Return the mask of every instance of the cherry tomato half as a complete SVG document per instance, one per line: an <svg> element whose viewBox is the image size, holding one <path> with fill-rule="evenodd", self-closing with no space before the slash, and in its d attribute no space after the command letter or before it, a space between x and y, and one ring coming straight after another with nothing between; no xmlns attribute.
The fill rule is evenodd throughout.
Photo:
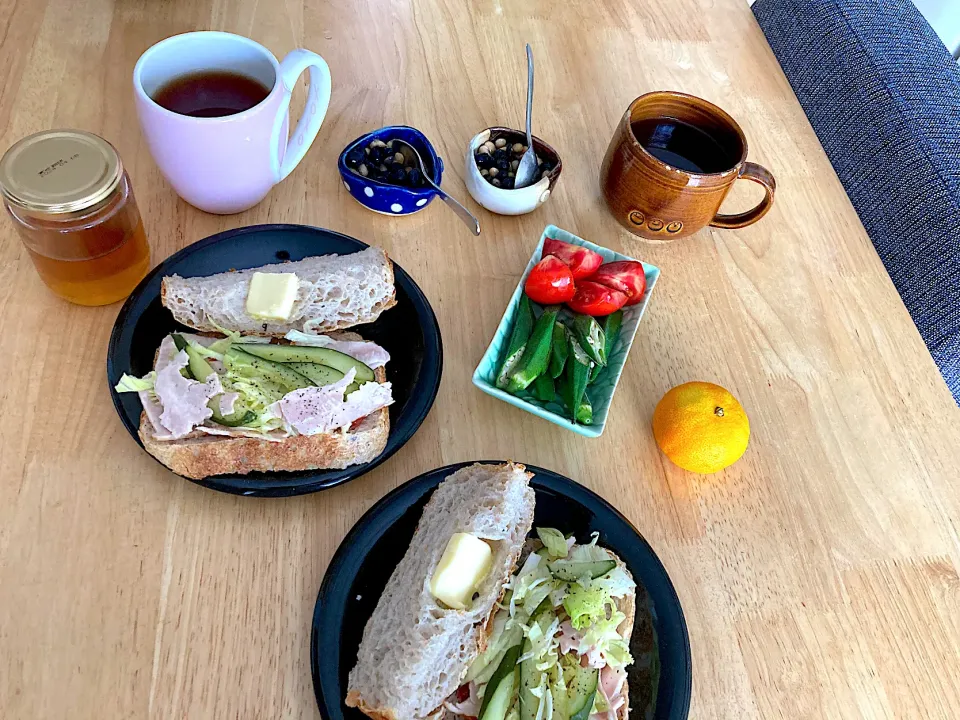
<svg viewBox="0 0 960 720"><path fill-rule="evenodd" d="M576 312L596 317L608 315L618 310L624 306L628 299L627 294L592 281L586 280L577 284L576 292L573 298L566 303L570 309Z"/></svg>
<svg viewBox="0 0 960 720"><path fill-rule="evenodd" d="M576 291L573 275L570 268L555 256L547 256L533 267L526 281L524 289L529 298L535 302L545 305L560 304L572 299Z"/></svg>
<svg viewBox="0 0 960 720"><path fill-rule="evenodd" d="M584 247L572 245L552 238L546 238L544 241L543 252L544 257L550 255L557 257L570 267L575 280L589 277L595 271L600 267L603 262L602 256Z"/></svg>
<svg viewBox="0 0 960 720"><path fill-rule="evenodd" d="M617 261L602 265L588 280L596 282L626 294L628 298L626 305L633 305L638 303L642 300L646 287L645 275L642 263L635 261Z"/></svg>

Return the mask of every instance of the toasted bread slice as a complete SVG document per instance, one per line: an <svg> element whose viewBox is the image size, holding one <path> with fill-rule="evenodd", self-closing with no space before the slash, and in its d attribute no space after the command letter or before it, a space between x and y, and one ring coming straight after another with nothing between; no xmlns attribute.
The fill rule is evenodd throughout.
<svg viewBox="0 0 960 720"><path fill-rule="evenodd" d="M488 637L490 621L503 592L503 585L513 573L525 539L532 526L535 495L528 482L532 476L523 465L510 463L503 465L476 464L457 471L439 485L428 502L405 555L392 574L364 630L356 664L349 674L346 704L378 720L424 720L442 715L444 700L456 690L470 663L478 656ZM463 611L442 607L430 594L430 581L450 537L457 532L469 532L493 544L493 567L483 582L471 607Z"/></svg>
<svg viewBox="0 0 960 720"><path fill-rule="evenodd" d="M270 472L339 469L372 461L382 452L388 439L390 423L388 408L381 408L362 420L358 427L348 432L337 431L309 436L297 435L277 441L248 437L230 437L196 434L177 440L158 440L152 435L150 423L145 413L141 414L139 436L146 450L174 472L185 477L196 479L222 474L244 474L256 471ZM383 367L375 369L376 382L384 382L387 376Z"/></svg>
<svg viewBox="0 0 960 720"><path fill-rule="evenodd" d="M288 262L201 277L185 278L176 275L164 277L161 286L161 300L177 321L198 331L218 332L222 327L248 335L281 337L292 329L312 333L323 333L375 321L383 311L396 305L393 265L382 249L371 247L353 254L309 257L297 262ZM250 280L255 272L274 273L295 273L299 280L299 289L290 320L286 322L265 322L246 314L246 300Z"/></svg>
<svg viewBox="0 0 960 720"><path fill-rule="evenodd" d="M138 435L146 450L174 472L185 477L196 479L222 474L244 474L256 471L268 472L328 469L342 469L352 465L367 463L376 458L386 446L390 428L389 408L381 408L363 419L357 427L347 432L338 431L308 436L299 435L274 441L253 437L207 435L195 431L185 438L174 440L158 440L154 435L152 426L145 412L141 413ZM356 341L364 340L360 335L350 332L331 333L334 338ZM381 383L387 380L384 366L374 369L375 380Z"/></svg>

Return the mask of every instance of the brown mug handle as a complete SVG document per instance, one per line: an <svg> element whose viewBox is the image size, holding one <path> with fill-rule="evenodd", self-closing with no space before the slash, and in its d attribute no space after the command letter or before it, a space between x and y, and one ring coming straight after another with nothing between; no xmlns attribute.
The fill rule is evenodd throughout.
<svg viewBox="0 0 960 720"><path fill-rule="evenodd" d="M765 196L755 208L744 212L735 214L717 214L710 223L711 226L730 229L741 228L753 224L764 216L772 205L776 189L776 182L774 176L762 166L751 162L745 162L739 179L747 179L762 185L765 190Z"/></svg>

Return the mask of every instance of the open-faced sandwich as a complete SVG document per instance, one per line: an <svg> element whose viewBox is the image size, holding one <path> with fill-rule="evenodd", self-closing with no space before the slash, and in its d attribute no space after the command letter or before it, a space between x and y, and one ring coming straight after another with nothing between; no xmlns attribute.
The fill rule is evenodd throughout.
<svg viewBox="0 0 960 720"><path fill-rule="evenodd" d="M340 468L373 460L384 449L389 432L388 406L394 401L385 368L389 355L383 348L343 329L372 321L396 303L392 264L381 249L371 248L351 255L332 255L197 278L164 277L161 298L176 320L194 331L166 335L156 353L154 369L142 379L124 375L115 389L119 392L137 392L143 405L139 433L145 449L175 472L195 479L219 474Z"/></svg>
<svg viewBox="0 0 960 720"><path fill-rule="evenodd" d="M629 649L635 611L636 584L616 554L597 545L597 536L582 546L556 529L539 528L528 538L533 523L534 493L523 465L474 465L457 471L438 486L427 504L407 552L391 576L363 634L356 665L349 674L346 704L378 720L626 720L630 709L625 669L632 661Z"/></svg>

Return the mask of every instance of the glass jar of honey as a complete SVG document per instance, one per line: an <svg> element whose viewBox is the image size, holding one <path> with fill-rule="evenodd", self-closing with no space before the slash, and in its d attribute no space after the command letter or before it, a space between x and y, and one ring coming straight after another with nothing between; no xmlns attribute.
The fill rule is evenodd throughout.
<svg viewBox="0 0 960 720"><path fill-rule="evenodd" d="M104 139L87 132L72 130L53 130L30 135L13 145L0 160L0 187L5 205L41 278L54 293L71 302L92 306L109 304L125 298L146 274L150 264L150 252L129 178L114 147Z"/></svg>

